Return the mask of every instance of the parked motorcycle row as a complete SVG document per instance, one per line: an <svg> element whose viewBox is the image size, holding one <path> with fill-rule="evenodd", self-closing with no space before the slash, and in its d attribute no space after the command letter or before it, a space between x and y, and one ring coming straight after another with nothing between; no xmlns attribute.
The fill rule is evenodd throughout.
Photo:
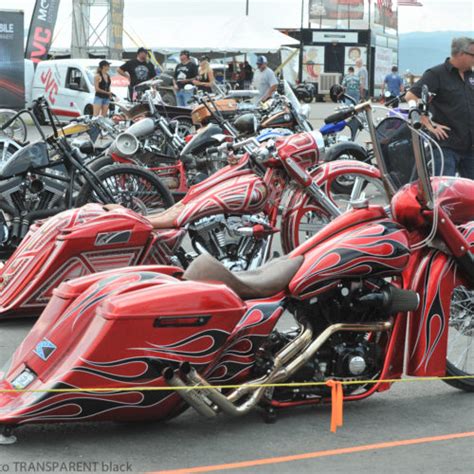
<svg viewBox="0 0 474 474"><path fill-rule="evenodd" d="M323 386L262 388L262 384L344 381L344 400L359 400L390 388L390 384L375 381L401 378L403 373L414 376L472 375L473 300L474 184L470 180L431 176L431 150L437 146L421 129L420 116L427 113L427 91L420 106L411 106L407 118L395 113L375 125L370 102L337 109L320 131L312 130L306 112L286 85L266 106L238 105L234 97L197 96L190 117L195 131L158 109L153 87L144 92L139 114L124 113L120 120L86 119L18 150L2 167L3 188L22 191L21 204L29 207L15 215L11 202L2 204L5 232L18 245L0 272L0 318L34 317L39 319L3 370L0 387L0 422L4 428L2 443L13 442L12 430L26 423L54 423L68 421L133 421L170 419L190 407L209 419L221 413L238 416L260 407L271 419L276 409L329 402L331 393ZM354 145L337 135L348 123L369 131L371 139L370 161L339 158ZM110 146L103 150L70 139L75 127L110 138ZM57 182L63 183L63 198L41 207L42 190L59 189ZM140 195L131 170L145 173L149 183ZM285 331L276 328L284 312L294 318L295 328ZM461 390L474 391L474 379L447 380ZM283 256L272 260L274 234L280 233ZM382 204L370 204L366 198L374 188L386 199ZM211 388L230 384L239 386L233 389Z"/></svg>

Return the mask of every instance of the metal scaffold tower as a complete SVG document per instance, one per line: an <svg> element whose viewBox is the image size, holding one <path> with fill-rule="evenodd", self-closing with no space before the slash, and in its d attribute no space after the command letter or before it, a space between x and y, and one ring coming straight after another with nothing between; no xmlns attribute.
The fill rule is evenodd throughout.
<svg viewBox="0 0 474 474"><path fill-rule="evenodd" d="M88 58L90 54L97 55L103 55L111 59L120 59L122 56L123 45L122 41L123 35L123 22L124 0L73 0L72 19L72 30L71 57L76 58Z"/></svg>

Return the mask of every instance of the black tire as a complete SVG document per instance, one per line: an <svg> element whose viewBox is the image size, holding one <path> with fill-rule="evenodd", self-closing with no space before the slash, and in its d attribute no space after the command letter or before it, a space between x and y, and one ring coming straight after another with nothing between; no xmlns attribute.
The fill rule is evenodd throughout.
<svg viewBox="0 0 474 474"><path fill-rule="evenodd" d="M461 285L455 288L451 301L448 334L448 350L446 364L446 376L474 376L474 357L471 353L471 366L466 358L470 355L469 348L474 337L474 290L469 289ZM462 336L467 338L467 349L465 366L462 370L452 361L456 350L450 342L452 334L456 331L451 341L459 343ZM460 390L468 392L474 392L474 378L469 379L445 380L446 383Z"/></svg>
<svg viewBox="0 0 474 474"><path fill-rule="evenodd" d="M181 118L177 117L176 120L178 120L179 124L179 129L178 133L181 138L183 138L188 135L194 133L195 128L193 123L191 119L185 118Z"/></svg>
<svg viewBox="0 0 474 474"><path fill-rule="evenodd" d="M93 112L93 106L90 104L86 105L86 106L84 110L84 114L87 115L92 116Z"/></svg>
<svg viewBox="0 0 474 474"><path fill-rule="evenodd" d="M147 215L161 210L166 209L174 204L174 200L169 190L156 175L145 169L138 166L115 164L107 166L96 173L97 177L105 188L114 196L114 203L120 204L137 212L143 215ZM82 188L76 200L76 206L79 207L90 202L96 202L107 204L98 198L98 197L88 182Z"/></svg>
<svg viewBox="0 0 474 474"><path fill-rule="evenodd" d="M354 150L348 151L342 151L333 157L330 161L342 160L340 159L349 160L356 160L361 162L365 162L367 160L367 156L361 152ZM352 184L350 180L346 180L339 178L333 182L331 189L332 192L338 194L350 195L352 188Z"/></svg>
<svg viewBox="0 0 474 474"><path fill-rule="evenodd" d="M104 156L99 158L91 160L87 165L87 166L91 171L98 172L107 166L115 164L115 162L111 157L107 156Z"/></svg>
<svg viewBox="0 0 474 474"><path fill-rule="evenodd" d="M302 98L302 100L303 102L308 104L312 102L313 101L313 97L309 95L304 95Z"/></svg>

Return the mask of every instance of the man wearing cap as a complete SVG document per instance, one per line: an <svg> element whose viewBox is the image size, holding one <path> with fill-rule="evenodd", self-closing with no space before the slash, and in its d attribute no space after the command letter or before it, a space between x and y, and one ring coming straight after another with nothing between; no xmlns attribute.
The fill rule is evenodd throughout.
<svg viewBox="0 0 474 474"><path fill-rule="evenodd" d="M267 58L264 56L259 56L257 59L257 69L254 74L253 79L253 86L258 90L260 94L257 99L257 101L265 101L277 90L278 81L276 77L274 72L267 66Z"/></svg>
<svg viewBox="0 0 474 474"><path fill-rule="evenodd" d="M129 99L133 100L133 88L140 83L156 77L156 71L152 64L148 60L148 52L144 47L139 47L136 58L128 61L118 68L117 72L121 75L128 78L130 82L129 87Z"/></svg>
<svg viewBox="0 0 474 474"><path fill-rule="evenodd" d="M174 86L176 93L177 105L183 107L187 107L189 101L192 97L192 91L188 91L184 89L187 84L192 84L193 80L195 80L198 74L198 69L196 64L191 60L189 51L183 50L180 54L180 63L176 66L174 74Z"/></svg>

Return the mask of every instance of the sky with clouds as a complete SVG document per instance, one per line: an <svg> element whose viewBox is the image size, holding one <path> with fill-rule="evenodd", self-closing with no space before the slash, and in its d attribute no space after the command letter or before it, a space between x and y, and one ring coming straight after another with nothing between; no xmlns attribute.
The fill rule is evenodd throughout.
<svg viewBox="0 0 474 474"><path fill-rule="evenodd" d="M474 0L421 0L424 6L400 8L399 17L399 29L401 33L417 31L444 31L448 30L467 31L474 31ZM142 16L172 17L201 16L211 21L211 17L241 15L245 14L246 0L125 0L125 26L137 27ZM305 27L307 23L308 0L248 0L250 15L267 25L277 27L297 27L300 23L302 2L305 6ZM25 24L28 25L36 0L0 0L0 9L22 9L25 13ZM70 16L72 0L61 0L58 21L67 24L70 20Z"/></svg>

